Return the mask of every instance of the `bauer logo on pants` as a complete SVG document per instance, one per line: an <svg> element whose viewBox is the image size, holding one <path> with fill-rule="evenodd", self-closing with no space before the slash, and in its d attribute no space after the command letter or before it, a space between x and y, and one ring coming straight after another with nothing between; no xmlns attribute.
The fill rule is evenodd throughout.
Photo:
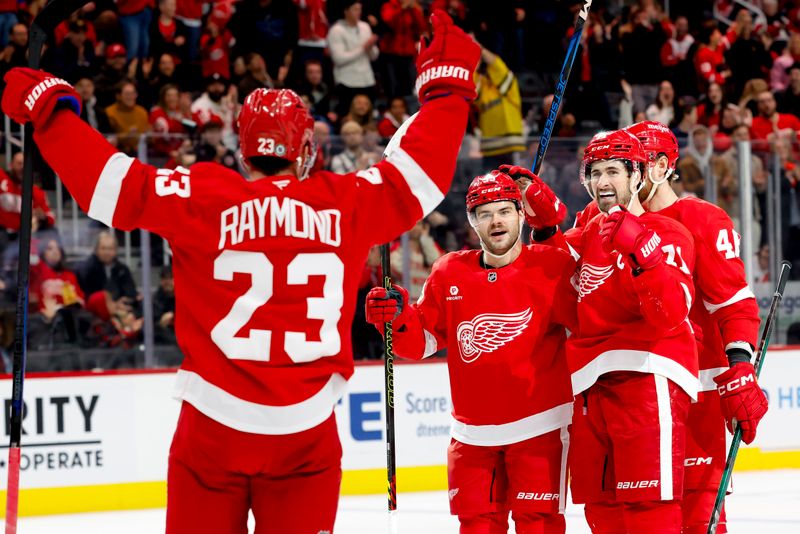
<svg viewBox="0 0 800 534"><path fill-rule="evenodd" d="M457 337L462 360L466 363L472 363L484 353L490 353L504 346L520 335L527 326L532 316L532 312L529 308L521 312L509 314L482 314L475 317L470 321L465 321L459 324L457 330Z"/></svg>

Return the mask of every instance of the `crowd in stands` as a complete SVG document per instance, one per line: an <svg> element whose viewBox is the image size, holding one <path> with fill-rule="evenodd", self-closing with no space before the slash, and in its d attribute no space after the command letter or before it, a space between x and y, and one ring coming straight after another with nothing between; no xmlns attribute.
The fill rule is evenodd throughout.
<svg viewBox="0 0 800 534"><path fill-rule="evenodd" d="M399 247L391 252L394 274L409 272L413 298L434 262L443 252L478 246L464 214L463 194L470 178L503 163L531 163L535 137L544 125L566 45L583 2L575 0L221 0L99 0L86 5L59 26L47 44L41 66L75 85L83 101L82 118L123 151L136 156L144 148L151 163L171 167L210 160L238 170L236 116L246 94L258 87L294 89L308 104L315 120L316 168L342 173L363 169L380 160L384 143L417 107L414 91L416 42L428 32L427 16L432 8L443 8L483 46L478 93L452 192L438 209L409 233L408 265L404 265ZM754 140L752 169L759 259L769 241L764 221L768 175L779 168L784 220L783 257L800 262L800 149L800 6L789 0L751 0L746 7L734 0L671 0L669 14L657 0L594 0L553 136L569 141L554 143L541 172L574 214L589 200L578 179L583 142L600 129L615 129L646 118L669 124L683 145L677 186L681 194L706 197L739 219L737 140ZM31 347L42 347L63 341L94 346L129 347L141 342L143 288L137 287L130 271L117 257L117 235L100 230L92 256L73 259L66 255L45 192L36 188L31 284ZM0 178L0 233L3 275L0 282L8 303L13 302L22 154L16 153ZM0 0L0 76L11 67L25 65L29 25L46 0ZM154 294L156 340L174 344L172 275L165 266ZM356 319L356 354L371 354L380 341ZM365 265L362 293L380 280L376 252Z"/></svg>

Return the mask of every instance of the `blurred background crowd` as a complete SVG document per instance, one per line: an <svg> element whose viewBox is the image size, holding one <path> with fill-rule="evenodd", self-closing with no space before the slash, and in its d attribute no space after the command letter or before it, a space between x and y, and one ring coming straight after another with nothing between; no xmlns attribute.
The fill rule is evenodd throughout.
<svg viewBox="0 0 800 534"><path fill-rule="evenodd" d="M553 97L552 93L582 0L97 0L75 13L50 37L41 66L73 83L83 99L82 117L124 152L169 168L210 160L238 170L236 116L245 96L256 87L292 88L308 103L315 120L316 168L342 173L364 169L379 160L386 141L418 106L414 93L416 43L427 33L429 10L441 7L483 46L477 75L479 92L462 148L453 188L440 207L392 246L392 270L417 297L435 259L445 252L479 246L464 214L464 194L470 179L503 163L530 164ZM586 141L599 130L620 128L643 119L662 121L673 129L682 146L675 186L680 194L702 197L724 208L738 224L742 220L741 179L752 185L752 213L743 214L752 224L754 281L769 281L769 263L779 257L796 263L800 275L800 149L800 4L787 0L594 0L541 175L570 207L566 227L589 199L579 182L580 160ZM116 233L81 215L54 177L44 172L36 177L29 333L31 351L63 352L64 358L47 360L49 367L131 366L143 348L145 321L151 321L154 344L166 350L165 363L176 363L173 286L168 247L155 235L144 255L139 234ZM0 192L0 352L7 363L13 327L20 186L23 165L19 129L5 119ZM46 0L0 0L0 73L25 64L29 25ZM362 319L360 305L353 331L355 357L378 357L381 339ZM365 263L361 295L381 279L376 248ZM748 173L740 173L740 141L750 141L752 152ZM772 205L779 205L779 225L765 224Z"/></svg>

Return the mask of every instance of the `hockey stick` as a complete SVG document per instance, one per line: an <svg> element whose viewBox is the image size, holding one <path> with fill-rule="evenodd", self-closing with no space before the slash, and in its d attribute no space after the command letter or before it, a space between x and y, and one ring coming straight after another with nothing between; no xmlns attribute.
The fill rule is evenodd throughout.
<svg viewBox="0 0 800 534"><path fill-rule="evenodd" d="M389 534L397 534L396 467L396 451L394 409L394 371L393 367L394 359L392 335L393 331L391 322L384 322L384 350L386 435L388 509L389 515ZM388 290L392 289L392 285L388 244L382 244L380 248L382 277L384 289Z"/></svg>
<svg viewBox="0 0 800 534"><path fill-rule="evenodd" d="M760 341L755 363L756 376L759 376L766 354L774 324L774 319L786 285L791 266L788 262L784 261L781 266L777 287L772 300ZM706 534L715 534L720 518L721 511L734 465L742 439L742 429L736 425L722 478Z"/></svg>
<svg viewBox="0 0 800 534"><path fill-rule="evenodd" d="M14 340L12 359L12 394L10 411L9 440L7 484L6 497L6 515L5 534L15 534L17 530L19 491L21 426L23 414L23 389L26 355L28 308L28 291L31 241L34 143L32 125L28 122L24 127L24 163L20 215L19 248L16 309ZM89 1L87 0L50 0L35 18L30 28L28 55L28 66L33 69L38 69L44 44L48 35L52 33L58 24Z"/></svg>
<svg viewBox="0 0 800 534"><path fill-rule="evenodd" d="M546 122L540 138L538 148L533 160L532 171L535 175L539 173L545 154L547 150L569 77L580 43L585 23L593 0L584 0L584 4L579 13L574 28L574 32L569 41L565 59L563 64Z"/></svg>

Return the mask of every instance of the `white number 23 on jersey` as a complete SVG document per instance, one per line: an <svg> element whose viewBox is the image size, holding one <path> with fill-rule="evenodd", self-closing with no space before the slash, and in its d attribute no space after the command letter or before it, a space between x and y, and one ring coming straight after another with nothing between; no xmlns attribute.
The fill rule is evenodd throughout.
<svg viewBox="0 0 800 534"><path fill-rule="evenodd" d="M261 361L270 361L271 330L251 329L246 338L236 335L250 320L255 312L273 296L273 283L274 267L265 254L257 252L225 250L214 261L214 279L231 282L235 273L249 274L251 278L251 287L236 300L228 313L211 331L212 340L228 358ZM343 300L344 264L334 253L300 253L287 266L286 280L288 285L306 285L310 276L325 276L322 297L307 297L307 319L323 320L318 341L307 341L305 332L285 331L284 336L284 351L296 363L313 361L319 358L338 354L342 348L338 328Z"/></svg>

